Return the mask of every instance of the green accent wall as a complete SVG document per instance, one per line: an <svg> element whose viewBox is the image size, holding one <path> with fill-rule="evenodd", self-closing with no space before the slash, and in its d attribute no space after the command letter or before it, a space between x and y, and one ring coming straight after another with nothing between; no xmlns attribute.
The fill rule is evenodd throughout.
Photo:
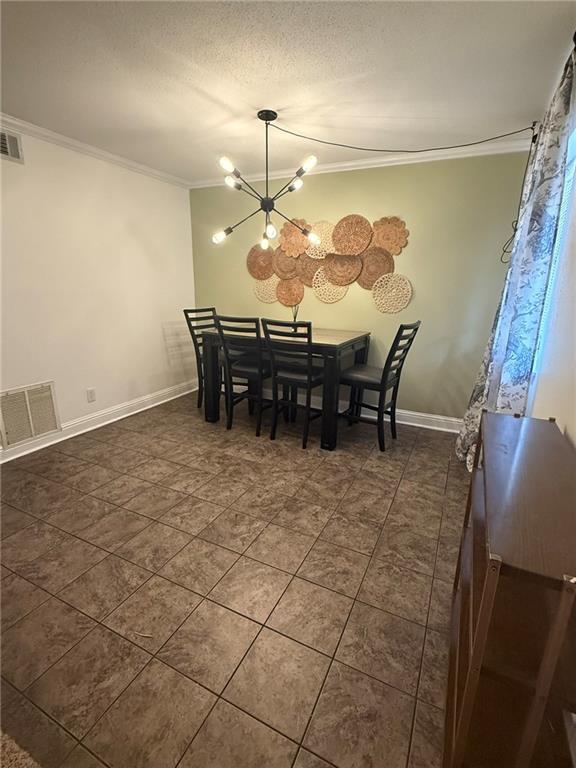
<svg viewBox="0 0 576 768"><path fill-rule="evenodd" d="M320 302L308 287L297 319L310 320L319 327L372 331L369 363L381 366L399 323L420 319L423 323L405 366L398 404L401 409L460 418L464 414L494 317L507 268L500 262L501 247L511 234L511 222L515 218L526 156L524 152L393 166L371 169L305 176L304 188L281 199L281 210L290 217L304 218L311 223L323 219L335 222L346 214L359 213L373 221L383 216L399 216L405 220L410 233L409 244L396 259L396 271L407 276L413 285L413 299L407 308L398 314L381 314L375 307L370 292L353 283L343 301L330 305ZM253 292L254 281L246 269L246 257L250 247L259 241L263 227L263 214L243 224L219 247L212 244L211 233L236 222L251 212L256 201L223 185L190 192L196 300L198 306L215 305L221 313L292 319L291 308L258 302ZM274 191L284 182L277 180L270 184ZM283 219L272 216L279 229Z"/></svg>

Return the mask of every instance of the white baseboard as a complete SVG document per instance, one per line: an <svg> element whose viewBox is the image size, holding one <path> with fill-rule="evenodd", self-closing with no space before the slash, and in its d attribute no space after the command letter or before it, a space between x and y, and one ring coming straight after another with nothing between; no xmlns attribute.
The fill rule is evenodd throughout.
<svg viewBox="0 0 576 768"><path fill-rule="evenodd" d="M10 448L0 450L0 464L46 447L121 419L129 415L148 409L196 390L198 386L197 380L191 380L127 402L64 423L61 430ZM397 423L438 431L459 432L463 420L458 418L397 409ZM320 399L313 398L313 405L320 408ZM348 406L347 402L341 402L340 407L341 412ZM374 419L374 414L368 410L364 415Z"/></svg>
<svg viewBox="0 0 576 768"><path fill-rule="evenodd" d="M121 419L129 415L148 409L196 390L198 386L198 381L194 379L118 405L63 423L60 430L9 448L0 449L0 464L46 447Z"/></svg>

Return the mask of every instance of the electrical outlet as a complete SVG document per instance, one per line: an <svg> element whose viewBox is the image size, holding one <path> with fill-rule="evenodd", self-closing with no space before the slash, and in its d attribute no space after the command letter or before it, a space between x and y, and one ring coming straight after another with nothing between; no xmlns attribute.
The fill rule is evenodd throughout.
<svg viewBox="0 0 576 768"><path fill-rule="evenodd" d="M86 391L87 401L91 403L96 401L96 390L93 388L88 388Z"/></svg>

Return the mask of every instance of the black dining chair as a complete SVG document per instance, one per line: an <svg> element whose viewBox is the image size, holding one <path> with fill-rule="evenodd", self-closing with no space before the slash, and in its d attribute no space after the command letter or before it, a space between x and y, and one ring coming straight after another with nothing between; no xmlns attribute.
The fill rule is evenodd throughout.
<svg viewBox="0 0 576 768"><path fill-rule="evenodd" d="M349 407L342 415L347 417L349 424L360 422L374 424L374 420L361 416L362 407L377 412L378 443L381 451L385 451L384 416L388 415L390 419L391 431L393 439L397 438L396 421L396 404L402 369L421 322L417 322L410 324L401 324L397 332L385 362L383 369L365 364L358 364L342 372L339 379L340 384L349 385L351 389ZM377 406L362 402L364 390L380 392Z"/></svg>
<svg viewBox="0 0 576 768"><path fill-rule="evenodd" d="M233 421L233 412L235 405L244 400L248 400L250 414L255 408L256 414L256 437L261 434L262 412L266 407L270 407L270 403L264 403L263 392L263 383L270 375L271 367L263 352L259 318L252 318L216 315L215 320L223 353L224 386L227 417L227 429L231 429ZM246 385L246 388L239 392L234 391L234 384Z"/></svg>
<svg viewBox="0 0 576 768"><path fill-rule="evenodd" d="M311 408L311 398L313 389L323 384L323 369L318 365L320 358L312 352L312 324L308 322L294 322L263 319L262 323L271 365L272 387L272 419L270 439L275 440L278 422L278 415L281 410L292 412L299 408L304 410L304 419L302 447L306 449L309 433L309 426L311 419L321 415L321 410ZM305 390L305 404L299 404L297 396L300 389ZM283 387L283 397L279 397L279 385ZM287 395L288 391L292 395L289 400Z"/></svg>
<svg viewBox="0 0 576 768"><path fill-rule="evenodd" d="M198 385L197 408L202 406L204 390L203 340L203 331L215 328L216 309L213 307L202 307L204 308L184 309L183 311L190 334L192 338L195 353L198 376Z"/></svg>

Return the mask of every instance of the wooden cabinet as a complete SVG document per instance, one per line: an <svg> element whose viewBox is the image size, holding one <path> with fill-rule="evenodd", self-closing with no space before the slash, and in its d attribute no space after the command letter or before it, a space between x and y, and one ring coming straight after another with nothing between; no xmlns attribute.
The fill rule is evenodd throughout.
<svg viewBox="0 0 576 768"><path fill-rule="evenodd" d="M576 765L570 753L576 710L576 614L574 608L576 589L576 451L553 422L501 414L483 413L479 447L474 468L454 586L448 690L445 727L444 768L571 768Z"/></svg>

